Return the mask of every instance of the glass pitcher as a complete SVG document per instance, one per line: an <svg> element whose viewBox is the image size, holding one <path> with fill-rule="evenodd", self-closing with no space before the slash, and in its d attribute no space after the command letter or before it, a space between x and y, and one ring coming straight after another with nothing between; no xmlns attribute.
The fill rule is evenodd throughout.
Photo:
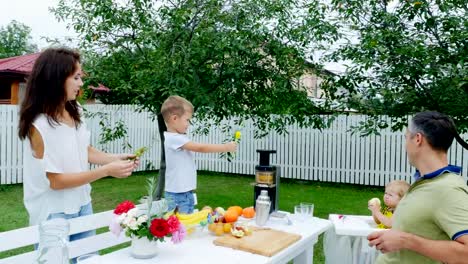
<svg viewBox="0 0 468 264"><path fill-rule="evenodd" d="M36 261L37 264L70 264L67 244L69 233L69 224L67 220L61 218L57 218L41 222L39 226L39 233L40 237L39 244L38 255Z"/></svg>

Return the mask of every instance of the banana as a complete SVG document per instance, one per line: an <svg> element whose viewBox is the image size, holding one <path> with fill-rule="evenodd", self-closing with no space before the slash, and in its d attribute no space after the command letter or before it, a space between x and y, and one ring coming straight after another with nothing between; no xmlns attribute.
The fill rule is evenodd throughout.
<svg viewBox="0 0 468 264"><path fill-rule="evenodd" d="M211 212L208 210L201 210L201 211L191 214L182 214L176 213L176 217L178 218L181 223L187 226L199 224L201 221L206 220L208 215Z"/></svg>
<svg viewBox="0 0 468 264"><path fill-rule="evenodd" d="M206 219L208 217L201 215L199 215L199 216L191 218L192 219L187 219L179 220L181 223L186 224L197 224L202 221Z"/></svg>
<svg viewBox="0 0 468 264"><path fill-rule="evenodd" d="M176 213L176 217L180 220L188 220L202 216L207 217L209 210L201 210L201 211L194 213L190 214L186 214Z"/></svg>

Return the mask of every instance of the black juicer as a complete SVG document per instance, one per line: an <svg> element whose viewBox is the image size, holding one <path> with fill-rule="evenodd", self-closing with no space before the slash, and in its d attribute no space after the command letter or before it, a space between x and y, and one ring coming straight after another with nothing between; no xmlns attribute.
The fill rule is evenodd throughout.
<svg viewBox="0 0 468 264"><path fill-rule="evenodd" d="M277 166L270 165L270 154L276 154L276 150L257 150L258 153L260 153L260 158L259 165L255 166L256 171L255 178L256 182L254 188L254 198L253 202L255 208L255 202L260 194L262 190L267 190L271 202L270 213L277 211L279 206L279 184L280 180L279 173L277 173Z"/></svg>

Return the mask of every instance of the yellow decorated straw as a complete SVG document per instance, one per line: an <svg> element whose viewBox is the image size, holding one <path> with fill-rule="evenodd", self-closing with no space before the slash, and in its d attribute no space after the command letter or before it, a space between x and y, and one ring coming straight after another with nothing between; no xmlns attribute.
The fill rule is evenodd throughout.
<svg viewBox="0 0 468 264"><path fill-rule="evenodd" d="M241 132L240 131L236 131L234 137L236 141L239 140L240 140L241 136Z"/></svg>
<svg viewBox="0 0 468 264"><path fill-rule="evenodd" d="M138 149L134 152L135 157L129 159L131 160L135 160L143 155L148 149L147 147L142 147Z"/></svg>

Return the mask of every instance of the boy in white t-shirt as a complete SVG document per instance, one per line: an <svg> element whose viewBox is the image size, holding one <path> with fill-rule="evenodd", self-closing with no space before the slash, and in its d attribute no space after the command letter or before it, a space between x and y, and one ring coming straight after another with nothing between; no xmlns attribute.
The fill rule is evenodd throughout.
<svg viewBox="0 0 468 264"><path fill-rule="evenodd" d="M193 142L186 135L194 109L192 104L187 100L179 96L171 96L164 101L161 111L168 130L164 133L165 143L164 143L166 159L165 197L169 202L169 210L173 209L177 206L179 212L186 213L192 213L194 209L194 194L193 192L196 188L196 167L193 156L193 152L213 153L218 152L235 152L237 147L236 142L231 142L223 144L208 144Z"/></svg>

